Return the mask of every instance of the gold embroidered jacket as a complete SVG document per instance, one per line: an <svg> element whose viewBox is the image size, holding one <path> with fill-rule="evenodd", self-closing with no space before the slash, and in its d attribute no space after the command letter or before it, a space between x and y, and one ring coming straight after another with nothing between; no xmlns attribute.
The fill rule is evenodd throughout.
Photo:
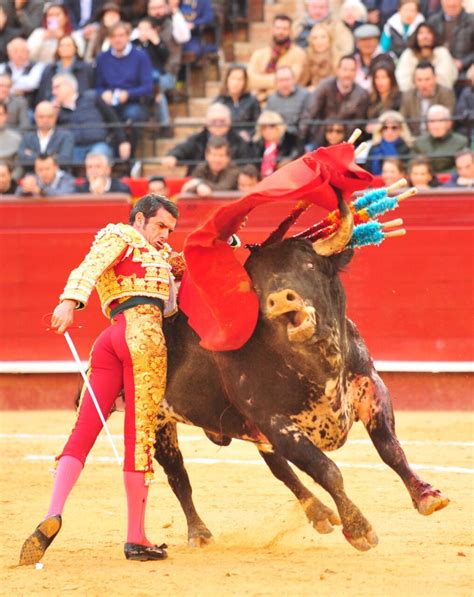
<svg viewBox="0 0 474 597"><path fill-rule="evenodd" d="M146 241L144 237L130 225L120 224L110 224L98 232L89 252L79 266L71 272L60 300L71 299L77 301L79 310L86 306L94 286L98 293L104 315L109 318L111 303L115 301L121 302L127 298L134 296L147 296L159 298L166 302L170 295L170 285L174 282L172 269L176 271L176 277L180 277L185 269L184 260L181 253L174 253L168 245L159 251Z"/></svg>

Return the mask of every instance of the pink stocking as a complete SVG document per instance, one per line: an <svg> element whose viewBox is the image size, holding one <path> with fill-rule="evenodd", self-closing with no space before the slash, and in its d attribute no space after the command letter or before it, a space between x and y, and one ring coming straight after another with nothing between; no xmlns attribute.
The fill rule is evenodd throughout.
<svg viewBox="0 0 474 597"><path fill-rule="evenodd" d="M62 513L65 503L83 468L83 463L75 457L66 455L60 458L56 472L53 491L48 512L46 517L54 516Z"/></svg>
<svg viewBox="0 0 474 597"><path fill-rule="evenodd" d="M148 493L148 487L145 483L145 473L141 472L132 472L124 471L123 475L127 498L128 519L127 542L149 546L153 546L146 537L144 527L145 515Z"/></svg>

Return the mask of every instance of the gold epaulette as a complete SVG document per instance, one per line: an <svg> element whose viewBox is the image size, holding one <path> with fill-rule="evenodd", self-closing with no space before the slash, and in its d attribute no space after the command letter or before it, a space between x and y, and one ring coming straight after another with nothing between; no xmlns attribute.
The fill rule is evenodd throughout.
<svg viewBox="0 0 474 597"><path fill-rule="evenodd" d="M128 246L139 247L144 247L147 243L143 236L132 227L125 224L109 224L98 232L88 253L80 265L72 271L62 294L59 300L71 299L78 302L77 309L85 307L99 276L109 268L121 255Z"/></svg>

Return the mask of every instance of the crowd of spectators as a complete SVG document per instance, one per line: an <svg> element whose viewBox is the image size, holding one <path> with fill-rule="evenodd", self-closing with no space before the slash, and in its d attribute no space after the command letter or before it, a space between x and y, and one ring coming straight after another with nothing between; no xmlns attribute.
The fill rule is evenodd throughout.
<svg viewBox="0 0 474 597"><path fill-rule="evenodd" d="M244 189L306 151L342 142L358 126L369 149L357 160L384 181L407 173L424 188L440 185L437 174L452 173L452 184L466 186L473 146L474 15L458 0L306 0L298 14L275 14L267 41L252 53L247 64L229 64L222 76L222 87L206 112L204 127L178 143L165 155L158 155L164 173L176 166L186 166L189 180L183 189L206 197L216 191ZM168 104L183 77L183 53L192 53L196 61L220 50L203 32L204 28L216 27L216 7L234 14L231 0L143 0L136 2L93 0L88 2L20 0L0 1L0 185L21 195L128 191L126 186L110 174L114 161L134 163L144 123L157 123L157 137L171 136L174 128ZM75 166L85 166L85 182L77 183ZM166 179L149 181L166 190ZM238 14L245 12L247 3L238 3Z"/></svg>

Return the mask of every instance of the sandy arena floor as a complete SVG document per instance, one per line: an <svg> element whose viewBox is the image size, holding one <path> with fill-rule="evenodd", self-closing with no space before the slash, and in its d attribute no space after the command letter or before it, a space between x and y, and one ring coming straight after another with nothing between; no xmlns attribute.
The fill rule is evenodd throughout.
<svg viewBox="0 0 474 597"><path fill-rule="evenodd" d="M104 436L99 439L81 478L66 506L62 531L43 559L44 569L16 566L21 544L45 514L52 483L49 457L59 452L75 415L67 411L0 412L0 438L2 455L0 468L1 532L0 595L56 595L107 596L184 595L238 595L253 596L282 595L381 596L420 595L473 596L473 572L474 517L473 484L473 415L465 412L399 413L396 425L410 462L419 467L419 474L449 496L452 503L444 510L425 519L413 509L407 492L396 474L381 463L361 424L355 425L347 445L332 455L344 474L347 493L372 523L381 540L376 549L359 554L344 539L339 529L329 535L318 535L308 524L289 491L269 473L253 446L235 441L227 449L213 445L195 428L181 428L182 448L193 485L196 507L216 537L214 546L198 550L187 548L184 516L160 469L150 493L147 524L149 538L169 545L169 559L163 562L127 562L121 553L126 521L121 471ZM332 508L331 499L306 476L305 483ZM115 414L110 422L113 434L121 434L122 414Z"/></svg>

